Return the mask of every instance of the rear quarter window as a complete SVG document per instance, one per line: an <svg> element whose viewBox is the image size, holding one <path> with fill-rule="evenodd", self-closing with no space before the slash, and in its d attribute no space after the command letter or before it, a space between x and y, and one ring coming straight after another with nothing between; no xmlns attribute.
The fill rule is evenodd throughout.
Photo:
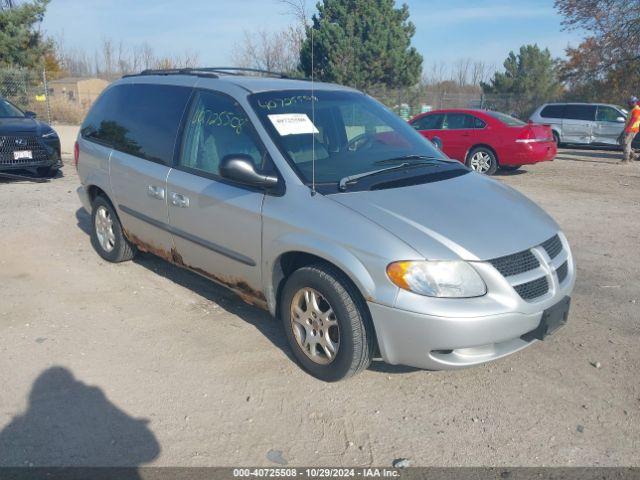
<svg viewBox="0 0 640 480"><path fill-rule="evenodd" d="M186 108L192 89L188 87L148 84L129 84L114 86L102 95L91 110L84 123L81 132L83 137L114 148L119 151L151 161L168 165L172 162L179 125Z"/></svg>
<svg viewBox="0 0 640 480"><path fill-rule="evenodd" d="M544 107L540 113L540 116L544 118L563 118L565 106L563 105L549 105Z"/></svg>

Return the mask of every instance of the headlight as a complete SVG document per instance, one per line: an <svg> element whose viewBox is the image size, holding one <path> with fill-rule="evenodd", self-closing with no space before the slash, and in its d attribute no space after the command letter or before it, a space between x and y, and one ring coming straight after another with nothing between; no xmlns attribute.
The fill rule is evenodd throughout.
<svg viewBox="0 0 640 480"><path fill-rule="evenodd" d="M401 288L421 295L445 298L460 298L477 297L486 294L486 285L474 268L466 262L462 261L402 261L389 264L387 268L387 275L394 284Z"/></svg>
<svg viewBox="0 0 640 480"><path fill-rule="evenodd" d="M52 138L57 137L57 133L54 130L50 129L52 130L47 131L44 133L42 135L43 138Z"/></svg>

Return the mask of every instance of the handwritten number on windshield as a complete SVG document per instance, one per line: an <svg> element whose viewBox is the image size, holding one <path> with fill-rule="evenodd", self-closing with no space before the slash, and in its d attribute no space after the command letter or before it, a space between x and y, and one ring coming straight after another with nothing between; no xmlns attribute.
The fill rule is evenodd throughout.
<svg viewBox="0 0 640 480"><path fill-rule="evenodd" d="M288 107L294 104L303 103L314 101L316 102L318 101L317 97L309 95L298 95L294 96L267 100L265 101L258 101L258 106L263 109L270 111L279 108L283 108Z"/></svg>

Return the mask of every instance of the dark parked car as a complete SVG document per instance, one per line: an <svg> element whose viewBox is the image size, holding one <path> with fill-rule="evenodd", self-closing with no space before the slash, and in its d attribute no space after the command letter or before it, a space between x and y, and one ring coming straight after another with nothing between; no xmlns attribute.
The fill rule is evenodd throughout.
<svg viewBox="0 0 640 480"><path fill-rule="evenodd" d="M36 120L34 112L24 112L7 100L0 98L0 173L10 170L28 170L40 176L55 177L61 165L60 141L57 133L48 124Z"/></svg>

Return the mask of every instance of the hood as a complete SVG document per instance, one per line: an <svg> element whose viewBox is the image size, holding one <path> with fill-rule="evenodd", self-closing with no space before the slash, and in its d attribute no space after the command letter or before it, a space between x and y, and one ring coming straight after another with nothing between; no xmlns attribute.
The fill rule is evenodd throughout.
<svg viewBox="0 0 640 480"><path fill-rule="evenodd" d="M519 192L496 181L475 173L470 173L453 179L407 187L373 191L363 191L331 195L333 200L363 215L403 240L425 258L435 260L459 259L472 260L487 260L518 252L542 243L558 232L559 228L555 221L539 207Z"/></svg>
<svg viewBox="0 0 640 480"><path fill-rule="evenodd" d="M0 117L0 135L11 135L17 133L27 133L40 134L40 122L34 119L25 117L23 118L14 118L16 117L6 118Z"/></svg>

